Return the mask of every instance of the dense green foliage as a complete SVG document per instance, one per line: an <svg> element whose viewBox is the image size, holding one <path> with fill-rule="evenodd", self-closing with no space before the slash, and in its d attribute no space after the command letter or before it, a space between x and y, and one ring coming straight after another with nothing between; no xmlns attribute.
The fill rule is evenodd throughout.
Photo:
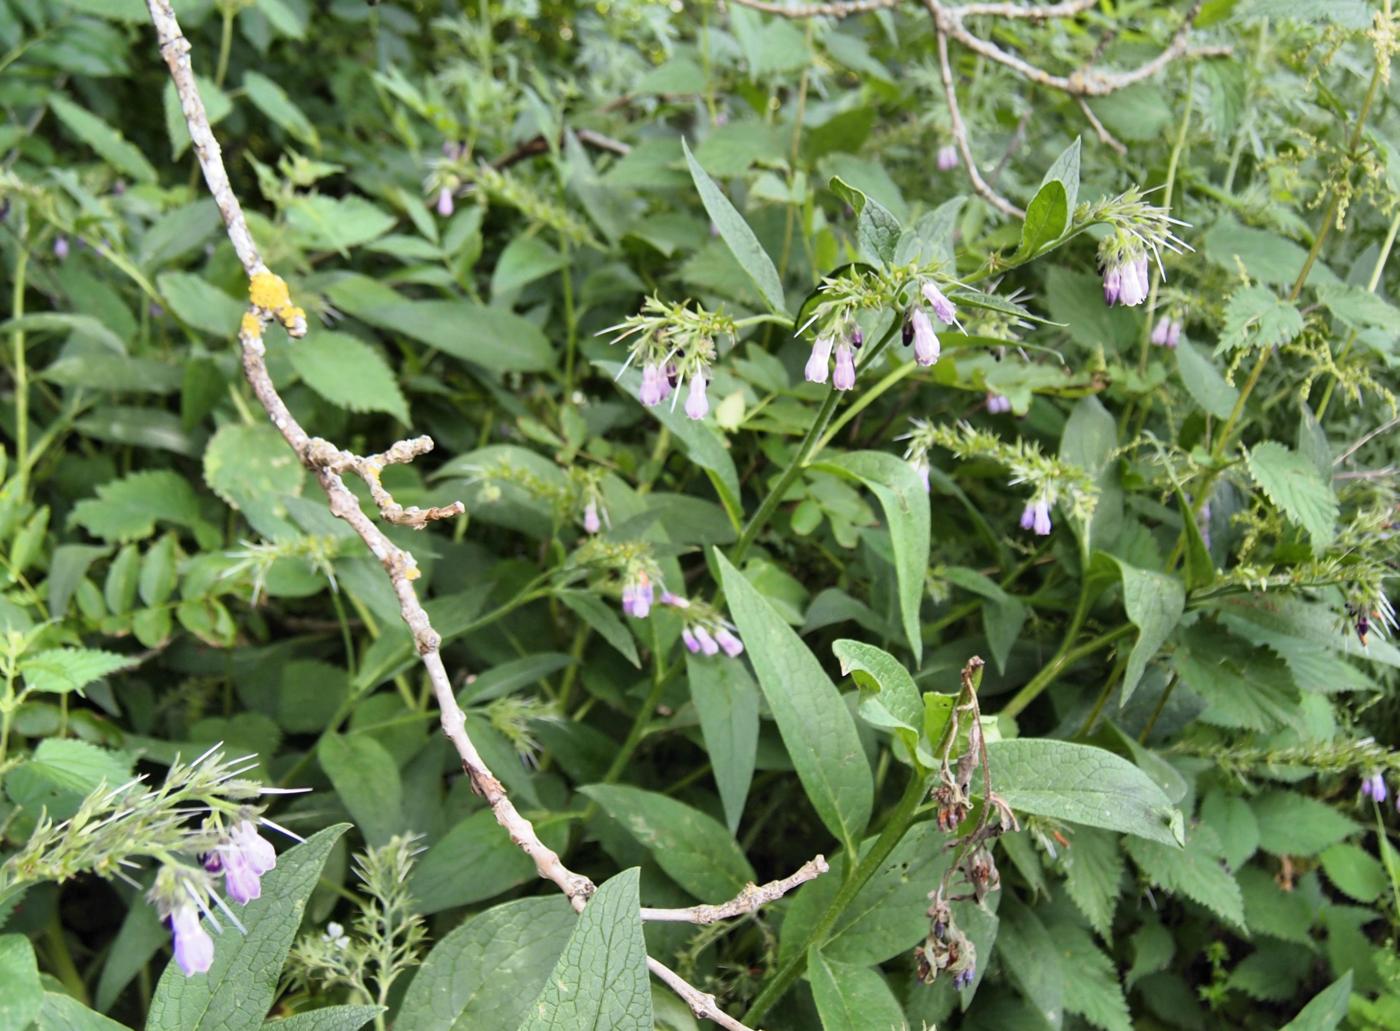
<svg viewBox="0 0 1400 1031"><path fill-rule="evenodd" d="M216 137L262 254L309 316L304 340L267 330L267 362L277 388L306 430L363 455L427 433L437 450L381 477L402 505L466 504L464 516L387 534L412 553L472 740L546 844L600 887L580 917L512 843L459 768L385 571L327 503L244 383L237 336L250 289L203 179L141 0L0 0L0 252L7 281L0 535L0 1028L311 1028L692 1028L690 1010L646 971L649 953L754 1027L1400 1028L1395 793L1400 787L1400 661L1385 584L1397 568L1397 308L1388 301L1400 207L1400 127L1390 0L1102 0L1061 19L947 15L953 4L880 4L850 17L783 18L736 5L502 3L176 2ZM185 977L162 922L224 884L197 865L261 810L291 831L256 900L219 911L212 969ZM751 914L708 926L639 920L639 908L721 903L821 854L831 871ZM934 24L943 27L976 184L958 152ZM1123 89L1074 91L1140 67L1165 50L1168 61ZM1032 62L1058 81L1035 81L996 55Z"/></svg>

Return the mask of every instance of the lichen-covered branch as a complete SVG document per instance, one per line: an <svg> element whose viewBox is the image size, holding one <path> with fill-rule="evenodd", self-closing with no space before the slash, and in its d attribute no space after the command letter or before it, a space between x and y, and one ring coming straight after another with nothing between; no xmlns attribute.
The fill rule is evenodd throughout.
<svg viewBox="0 0 1400 1031"><path fill-rule="evenodd" d="M385 465L409 462L433 448L432 438L425 436L400 441L378 455L358 456L306 432L282 400L266 367L264 330L275 321L294 338L306 335L306 312L292 303L287 284L265 266L233 190L196 85L187 42L168 0L146 0L162 53L170 70L198 162L225 223L227 235L249 277L249 308L238 327L245 378L269 419L323 488L332 514L348 523L383 567L391 583L438 703L443 732L452 744L475 791L485 799L497 822L533 863L539 876L560 888L576 911L583 910L596 887L588 877L570 870L556 853L542 842L531 822L517 810L501 783L480 756L466 729L466 715L457 702L440 654L441 640L413 587L420 571L412 554L394 544L365 512L342 478L349 471L364 480L381 515L390 522L422 529L428 522L462 513L461 502L427 510L399 505L379 479ZM701 992L654 959L648 959L651 970L681 996L696 1014L732 1031L746 1031L745 1026L722 1013L712 996ZM793 887L827 869L818 856L819 870L808 870L810 863L788 880ZM771 884L755 891L770 892Z"/></svg>
<svg viewBox="0 0 1400 1031"><path fill-rule="evenodd" d="M661 922L684 922L706 925L748 914L780 898L802 884L828 872L829 867L823 855L818 855L787 877L761 885L748 884L733 900L717 905L702 905L675 909L641 908L642 920Z"/></svg>

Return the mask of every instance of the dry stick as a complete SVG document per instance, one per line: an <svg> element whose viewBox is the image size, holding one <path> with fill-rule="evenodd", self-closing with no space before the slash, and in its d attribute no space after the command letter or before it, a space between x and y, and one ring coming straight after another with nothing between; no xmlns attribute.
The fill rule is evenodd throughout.
<svg viewBox="0 0 1400 1031"><path fill-rule="evenodd" d="M1038 21L1053 18L1064 18L1073 17L1097 5L1098 0L1063 0L1063 2L1041 6L1030 6L1022 4L1001 2L964 4L956 7L955 12L958 17L979 16L987 16L1009 18L1022 18Z"/></svg>
<svg viewBox="0 0 1400 1031"><path fill-rule="evenodd" d="M1101 142L1113 149L1121 157L1127 157L1127 147L1109 132L1092 110L1083 97L1077 97L1077 102L1082 112L1095 130Z"/></svg>
<svg viewBox="0 0 1400 1031"><path fill-rule="evenodd" d="M276 390L266 367L262 331L275 319L295 338L306 334L305 313L292 305L284 283L267 269L254 242L228 176L196 86L187 42L168 0L146 0L162 54L169 68L200 167L225 224L227 235L250 280L251 305L239 331L245 377L270 420L300 459L315 475L327 497L331 512L350 525L387 572L440 708L442 729L459 755L464 770L512 841L532 860L540 877L556 885L580 912L596 889L591 879L570 870L558 855L540 840L531 822L520 814L467 735L465 714L457 703L440 654L441 640L412 587L420 572L412 555L394 544L364 512L342 478L342 472L351 471L366 481L382 514L391 521L421 529L431 520L458 514L461 504L426 510L399 506L377 480L385 464L408 461L432 448L429 437L401 441L379 455L355 456L305 432ZM698 1018L710 1020L731 1031L747 1031L744 1026L720 1011L713 997L694 988L659 962L649 959L649 968L684 999Z"/></svg>
<svg viewBox="0 0 1400 1031"><path fill-rule="evenodd" d="M733 0L737 5L792 19L804 19L818 17L842 18L898 6L903 0L846 0L840 2L792 5L764 0Z"/></svg>
<svg viewBox="0 0 1400 1031"><path fill-rule="evenodd" d="M720 905L704 905L675 909L642 908L641 913L643 921L668 922L683 922L705 925L755 912L760 907L780 898L798 886L827 872L829 868L824 856L817 855L788 877L761 886L749 884L733 899Z"/></svg>

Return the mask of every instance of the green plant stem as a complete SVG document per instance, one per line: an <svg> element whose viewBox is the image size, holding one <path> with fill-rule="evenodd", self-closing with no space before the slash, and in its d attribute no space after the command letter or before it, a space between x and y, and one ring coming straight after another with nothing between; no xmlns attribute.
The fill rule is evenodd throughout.
<svg viewBox="0 0 1400 1031"><path fill-rule="evenodd" d="M1178 677L1173 676L1164 689L1151 715L1139 735L1139 743L1145 744L1158 719L1164 711L1168 701L1179 679Z"/></svg>
<svg viewBox="0 0 1400 1031"><path fill-rule="evenodd" d="M891 813L874 845L857 864L800 948L767 984L744 1016L744 1023L754 1026L782 997L804 970L809 948L824 944L830 931L846 908L885 861L913 823L919 805L928 793L931 777L917 770L911 776L904 793Z"/></svg>
<svg viewBox="0 0 1400 1031"><path fill-rule="evenodd" d="M16 461L19 498L23 500L27 495L29 417L28 410L28 380L26 350L26 335L23 329L14 329L11 335L14 374ZM24 308L27 266L29 257L26 232L22 230L19 234L12 294L11 314L16 321L24 316Z"/></svg>
<svg viewBox="0 0 1400 1031"><path fill-rule="evenodd" d="M911 374L918 366L912 360L896 366L871 388L862 392L860 397L838 418L832 424L812 448L810 458L821 452L842 429L886 392Z"/></svg>
<svg viewBox="0 0 1400 1031"><path fill-rule="evenodd" d="M572 271L570 263L571 251L567 240L561 240L563 251L566 261L561 273L562 298L566 325L566 355L564 403L568 404L573 391L577 345L577 325L572 283Z"/></svg>
<svg viewBox="0 0 1400 1031"><path fill-rule="evenodd" d="M800 445L797 454L784 470L777 482L743 530L729 557L735 565L739 564L786 494L788 489L809 461L817 442L831 421L842 392L830 388ZM872 347L870 357L861 365L870 366L881 354L900 324L897 317L880 340Z"/></svg>
<svg viewBox="0 0 1400 1031"><path fill-rule="evenodd" d="M999 714L1014 717L1021 712L1058 678L1061 672L1081 659L1103 648L1131 632L1135 628L1130 624L1125 624L1077 647L1069 647L1074 634L1068 634L1054 658L1003 707ZM1075 631L1079 628L1072 624Z"/></svg>
<svg viewBox="0 0 1400 1031"><path fill-rule="evenodd" d="M214 83L216 87L221 89L226 77L230 57L232 33L236 10L232 5L222 6L222 20L220 44L218 53Z"/></svg>
<svg viewBox="0 0 1400 1031"><path fill-rule="evenodd" d="M1082 740L1087 737L1092 730L1119 680L1127 660L1127 653L1123 652L1119 657L1111 673L1105 680L1104 685L1091 711L1075 737Z"/></svg>
<svg viewBox="0 0 1400 1031"><path fill-rule="evenodd" d="M623 771L645 734L646 727L655 711L666 686L671 678L663 672L661 651L657 648L657 673L653 678L653 683L630 728L627 736L602 779L603 784L614 784Z"/></svg>
<svg viewBox="0 0 1400 1031"><path fill-rule="evenodd" d="M81 975L77 969L70 952L58 913L56 909L45 931L45 941L48 966L61 982L68 993L85 1006L90 1006L90 999Z"/></svg>

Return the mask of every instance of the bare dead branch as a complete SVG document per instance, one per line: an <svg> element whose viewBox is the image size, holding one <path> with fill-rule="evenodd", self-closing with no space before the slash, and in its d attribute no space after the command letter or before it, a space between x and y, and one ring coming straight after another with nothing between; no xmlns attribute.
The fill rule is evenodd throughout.
<svg viewBox="0 0 1400 1031"><path fill-rule="evenodd" d="M1063 0L1063 2L1041 5L1006 2L973 3L957 6L956 11L958 17L984 16L1025 19L1039 21L1055 18L1070 18L1095 7L1099 0Z"/></svg>
<svg viewBox="0 0 1400 1031"><path fill-rule="evenodd" d="M692 1013L699 1019L708 1020L729 1031L754 1031L738 1020L727 1015L719 1008L713 995L703 992L691 985L678 974L656 959L648 956L648 967L652 974L672 989L674 993L687 1003Z"/></svg>
<svg viewBox="0 0 1400 1031"><path fill-rule="evenodd" d="M805 19L815 17L842 18L898 6L901 0L845 0L841 2L790 5L766 0L732 0L741 6L792 19Z"/></svg>
<svg viewBox="0 0 1400 1031"><path fill-rule="evenodd" d="M823 855L818 855L787 877L761 885L749 884L733 899L718 905L704 905L675 909L641 908L642 920L660 922L683 922L706 925L748 914L780 898L797 887L827 872L829 867Z"/></svg>
<svg viewBox="0 0 1400 1031"><path fill-rule="evenodd" d="M1126 146L1109 132L1092 110L1086 100L1082 96L1075 99L1082 112L1095 130L1101 142L1113 149L1121 157L1126 156L1127 152Z"/></svg>

